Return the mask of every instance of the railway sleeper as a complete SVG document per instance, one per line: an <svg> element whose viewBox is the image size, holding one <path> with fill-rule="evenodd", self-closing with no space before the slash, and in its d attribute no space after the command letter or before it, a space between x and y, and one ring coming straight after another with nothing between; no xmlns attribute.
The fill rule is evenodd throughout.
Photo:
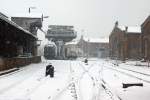
<svg viewBox="0 0 150 100"><path fill-rule="evenodd" d="M143 86L143 83L122 83L123 87L123 88L127 88L133 86Z"/></svg>

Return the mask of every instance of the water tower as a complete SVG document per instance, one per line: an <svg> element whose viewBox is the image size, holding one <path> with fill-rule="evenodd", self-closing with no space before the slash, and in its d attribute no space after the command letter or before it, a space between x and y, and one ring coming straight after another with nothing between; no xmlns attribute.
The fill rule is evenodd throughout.
<svg viewBox="0 0 150 100"><path fill-rule="evenodd" d="M77 36L76 31L75 33L74 28L73 26L59 25L50 25L46 35L45 37L49 40L52 40L54 43L55 41L55 43L57 47L57 58L60 59L64 59L64 44L67 42L69 42L76 38Z"/></svg>

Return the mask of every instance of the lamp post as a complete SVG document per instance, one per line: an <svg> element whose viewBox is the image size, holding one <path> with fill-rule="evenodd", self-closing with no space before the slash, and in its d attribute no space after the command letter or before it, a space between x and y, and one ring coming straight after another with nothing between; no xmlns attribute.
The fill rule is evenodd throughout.
<svg viewBox="0 0 150 100"><path fill-rule="evenodd" d="M45 19L43 18L47 19L45 18L49 18L49 16L44 16L42 13L42 21Z"/></svg>
<svg viewBox="0 0 150 100"><path fill-rule="evenodd" d="M36 7L29 7L28 11L30 14L31 10L32 9L36 9Z"/></svg>

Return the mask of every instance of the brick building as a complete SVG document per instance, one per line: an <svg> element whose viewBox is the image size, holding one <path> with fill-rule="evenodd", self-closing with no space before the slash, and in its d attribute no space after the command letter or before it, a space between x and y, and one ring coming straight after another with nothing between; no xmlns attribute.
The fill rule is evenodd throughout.
<svg viewBox="0 0 150 100"><path fill-rule="evenodd" d="M150 16L148 16L146 20L145 20L141 26L142 32L142 57L146 59L150 59Z"/></svg>
<svg viewBox="0 0 150 100"><path fill-rule="evenodd" d="M101 58L108 57L109 53L109 42L108 38L87 38L82 36L80 40L77 45L78 45L79 49L80 47L83 52L83 55L81 56L86 57L97 57Z"/></svg>
<svg viewBox="0 0 150 100"><path fill-rule="evenodd" d="M109 42L110 52L110 56L111 58L115 58L125 60L126 58L129 59L140 59L141 57L141 27L130 27L120 26L119 27L118 22L116 22L114 27L109 37Z"/></svg>

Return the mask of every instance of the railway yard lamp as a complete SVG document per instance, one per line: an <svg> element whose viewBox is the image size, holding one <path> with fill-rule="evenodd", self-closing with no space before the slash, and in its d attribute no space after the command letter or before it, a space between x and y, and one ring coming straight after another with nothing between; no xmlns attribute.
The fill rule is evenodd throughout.
<svg viewBox="0 0 150 100"><path fill-rule="evenodd" d="M31 10L32 9L36 9L36 7L29 7L28 11L30 14Z"/></svg>

